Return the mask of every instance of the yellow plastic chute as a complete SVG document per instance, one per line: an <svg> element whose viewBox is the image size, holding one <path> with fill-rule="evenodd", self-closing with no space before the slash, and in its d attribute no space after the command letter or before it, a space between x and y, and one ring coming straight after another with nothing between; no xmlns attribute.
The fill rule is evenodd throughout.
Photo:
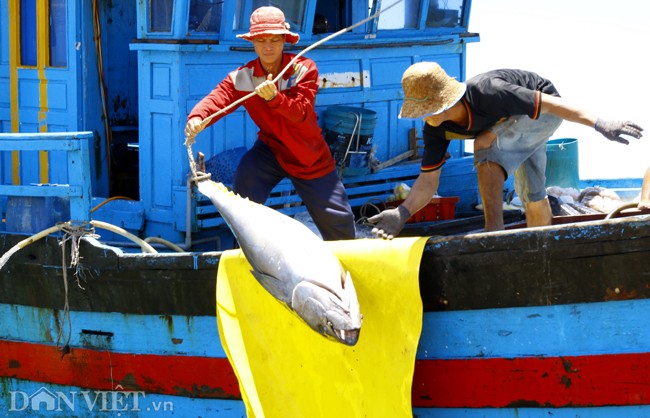
<svg viewBox="0 0 650 418"><path fill-rule="evenodd" d="M249 418L311 418L412 417L411 390L416 351L422 325L422 307L418 279L419 266L426 238L401 238L389 241L369 239L329 242L337 256L352 275L364 318L359 341L353 348L329 340L315 332L265 290L250 273L251 268L240 250L226 251L220 259L217 282L217 315L221 342L237 375Z"/></svg>

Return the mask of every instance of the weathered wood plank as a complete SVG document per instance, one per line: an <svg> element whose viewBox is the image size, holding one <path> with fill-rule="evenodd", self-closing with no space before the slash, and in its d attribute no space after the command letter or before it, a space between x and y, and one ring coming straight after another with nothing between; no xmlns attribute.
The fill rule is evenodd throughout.
<svg viewBox="0 0 650 418"><path fill-rule="evenodd" d="M635 221L617 219L606 222L589 222L579 227L568 225L484 234L467 235L462 237L432 238L425 249L421 265L420 281L423 300L427 310L455 310L561 304L650 297L650 265L647 261L650 253L650 220Z"/></svg>

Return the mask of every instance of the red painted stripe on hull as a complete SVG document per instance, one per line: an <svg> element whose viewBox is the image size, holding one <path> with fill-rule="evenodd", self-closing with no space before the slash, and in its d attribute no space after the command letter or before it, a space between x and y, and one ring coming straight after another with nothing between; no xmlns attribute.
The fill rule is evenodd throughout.
<svg viewBox="0 0 650 418"><path fill-rule="evenodd" d="M645 405L650 403L650 353L602 355L569 357L538 357L510 359L498 358L444 360L417 360L412 392L414 407L461 407L468 408L491 407L563 407Z"/></svg>
<svg viewBox="0 0 650 418"><path fill-rule="evenodd" d="M417 360L412 391L412 407L480 408L485 407L560 407L645 405L650 403L650 353L566 357L494 358L459 359L453 360ZM65 356L53 346L20 342L0 341L0 376L100 390L114 390L118 384L127 390L202 398L241 399L237 379L227 359L190 356L169 356L120 353L75 347Z"/></svg>
<svg viewBox="0 0 650 418"><path fill-rule="evenodd" d="M20 342L0 341L0 376L99 390L113 390L120 384L126 391L140 391L191 397L210 398L241 399L238 382L235 374L226 358L212 358L192 356L170 356L121 353L80 348L73 348L65 356L53 346Z"/></svg>

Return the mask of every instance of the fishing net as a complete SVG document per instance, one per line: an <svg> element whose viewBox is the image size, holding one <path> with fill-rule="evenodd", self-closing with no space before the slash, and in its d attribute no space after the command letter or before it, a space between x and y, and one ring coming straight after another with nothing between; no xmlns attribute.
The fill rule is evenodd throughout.
<svg viewBox="0 0 650 418"><path fill-rule="evenodd" d="M205 161L205 165L206 171L212 175L211 179L215 181L220 182L226 185L231 185L233 181L233 177L236 169L242 157L248 149L245 147L239 147L230 149L217 154Z"/></svg>

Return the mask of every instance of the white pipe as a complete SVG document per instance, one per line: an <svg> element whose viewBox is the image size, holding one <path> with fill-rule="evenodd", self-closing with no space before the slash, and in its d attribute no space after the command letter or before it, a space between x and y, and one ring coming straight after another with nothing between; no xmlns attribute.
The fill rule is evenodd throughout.
<svg viewBox="0 0 650 418"><path fill-rule="evenodd" d="M2 269L11 256L21 249L43 238L48 235L62 230L67 227L71 227L72 223L69 221L54 226L41 231L21 241L15 245L0 257L0 269ZM93 220L89 223L95 227L108 230L129 239L139 245L143 252L146 253L157 254L158 252L149 244L138 237L119 227L105 222Z"/></svg>
<svg viewBox="0 0 650 418"><path fill-rule="evenodd" d="M134 242L138 244L144 253L151 253L156 254L157 252L153 247L146 242L140 238L117 226L105 222L93 220L89 222L94 226L99 228L108 230L129 239Z"/></svg>
<svg viewBox="0 0 650 418"><path fill-rule="evenodd" d="M188 175L187 183L186 206L186 230L185 245L184 249L189 250L191 247L192 238L191 233L191 211L192 195L191 197L192 184L191 180Z"/></svg>
<svg viewBox="0 0 650 418"><path fill-rule="evenodd" d="M162 238L156 237L147 237L146 239L145 237L145 242L150 243L158 243L166 246L177 252L186 252L185 249L173 243Z"/></svg>
<svg viewBox="0 0 650 418"><path fill-rule="evenodd" d="M0 270L4 266L10 257L19 250L48 235L59 231L65 227L70 225L70 222L66 222L46 229L39 232L21 241L15 245L13 247L0 257Z"/></svg>

